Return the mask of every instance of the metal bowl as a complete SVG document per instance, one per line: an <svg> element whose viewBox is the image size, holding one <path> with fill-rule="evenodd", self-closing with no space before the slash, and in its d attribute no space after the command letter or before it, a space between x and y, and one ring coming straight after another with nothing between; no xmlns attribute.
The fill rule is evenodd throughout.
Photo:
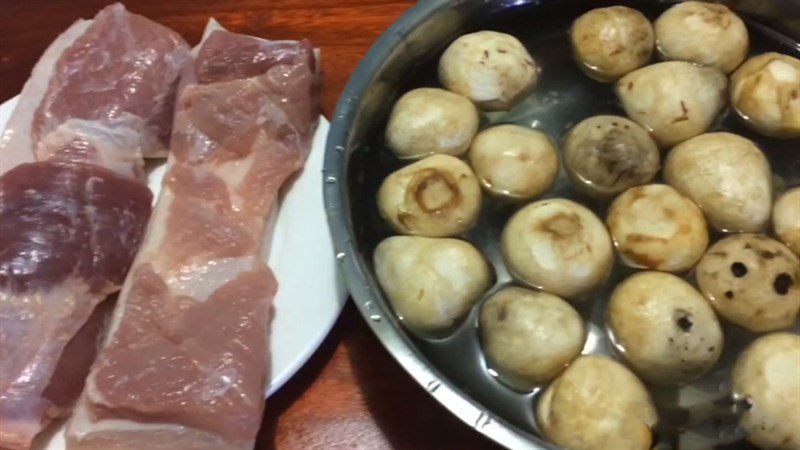
<svg viewBox="0 0 800 450"><path fill-rule="evenodd" d="M507 448L528 449L555 448L539 435L533 411L538 389L522 392L510 388L490 370L483 358L477 332L477 317L482 301L477 304L465 320L445 338L433 339L410 334L398 321L376 281L372 265L372 252L381 239L393 234L378 215L375 197L379 185L385 176L403 165L383 145L383 132L390 109L400 93L419 86L436 86L436 62L443 49L460 34L480 29L495 29L516 35L544 68L542 78L534 93L507 113L487 113L482 125L517 122L543 130L558 142L566 130L583 118L600 113L622 114L610 87L585 77L571 60L566 32L571 22L588 9L622 3L633 7L654 18L671 4L657 1L513 0L424 0L405 14L381 36L353 74L339 102L328 138L324 169L324 198L337 257L356 305L385 347L420 385L461 420ZM713 372L682 388L651 388L661 419L656 433L658 448L724 448L742 444L742 435L736 426L736 407L728 401L730 367L737 354L754 336L726 325L726 350ZM748 21L754 54L770 49L800 56L800 4L795 0L742 0L726 2ZM477 226L463 237L477 246L494 266L498 281L483 298L512 282L499 253L499 231L517 206L487 202ZM723 113L715 129L727 129L754 140L767 149L775 173L789 186L800 185L800 153L796 151L797 141L767 139L748 130L728 113ZM631 271L617 264L609 284L594 294L594 300L578 308L591 328L584 353L614 354L604 327L603 316L610 288ZM577 198L603 216L606 205L578 197L562 172L555 186L545 197Z"/></svg>

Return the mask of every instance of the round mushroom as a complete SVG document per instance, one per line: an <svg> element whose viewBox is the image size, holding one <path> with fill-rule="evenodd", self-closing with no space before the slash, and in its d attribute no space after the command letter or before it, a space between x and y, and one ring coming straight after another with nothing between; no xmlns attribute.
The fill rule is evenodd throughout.
<svg viewBox="0 0 800 450"><path fill-rule="evenodd" d="M604 82L612 82L624 75L646 64L651 59L654 42L654 32L649 20L637 10L623 6L613 6L594 9L582 15L573 23L570 33L573 54L582 71L592 78Z"/></svg>
<svg viewBox="0 0 800 450"><path fill-rule="evenodd" d="M723 332L713 310L698 291L688 283L674 275L662 272L647 271L632 275L619 284L613 292L609 307L609 327L615 341L623 356L640 376L651 382L658 384L682 384L698 377L709 371L719 358L723 344Z"/></svg>
<svg viewBox="0 0 800 450"><path fill-rule="evenodd" d="M537 407L537 421L545 436L559 446L570 449L593 450L646 450L652 447L652 428L658 420L657 412L645 387L639 379L620 363L602 356L580 356L547 389L539 400Z"/></svg>
<svg viewBox="0 0 800 450"><path fill-rule="evenodd" d="M647 66L627 74L617 82L615 89L623 108L628 116L651 132L660 147L669 148L683 141L706 131L724 105L727 79L717 68L699 67L683 61L668 61Z"/></svg>
<svg viewBox="0 0 800 450"><path fill-rule="evenodd" d="M464 232L471 228L478 216L481 206L481 188L474 174L468 165L457 158L447 155L434 155L400 169L389 175L382 184L378 193L378 207L381 214L396 231L405 234L433 237L442 237L453 236Z"/></svg>
<svg viewBox="0 0 800 450"><path fill-rule="evenodd" d="M583 120L570 130L564 139L564 163L567 174L578 189L592 197L608 198L636 185L647 183L653 179L660 168L660 154L657 146L646 130L637 124L625 118L611 115L600 115Z"/></svg>
<svg viewBox="0 0 800 450"><path fill-rule="evenodd" d="M499 197L515 200L524 200L531 199L545 192L557 178L559 163L556 150L550 139L543 132L517 125L501 125L486 129L478 134L473 141L469 151L469 160L481 184L489 193Z"/></svg>
<svg viewBox="0 0 800 450"><path fill-rule="evenodd" d="M769 220L772 201L772 178L769 163L764 155L752 141L731 133L719 132L704 134L691 139L673 148L665 159L664 178L674 188L688 197L702 209L709 223L716 229L726 232L746 231L751 232L764 230Z"/></svg>
<svg viewBox="0 0 800 450"><path fill-rule="evenodd" d="M789 247L796 255L800 256L800 187L796 187L782 194L775 203L772 214L772 220L775 233L779 240Z"/></svg>
<svg viewBox="0 0 800 450"><path fill-rule="evenodd" d="M439 62L438 70L439 78L443 86L449 90L466 97L483 109L493 111L509 110L526 92L534 87L539 77L540 69L521 42L513 36L493 31L480 31L459 37L444 52Z"/></svg>
<svg viewBox="0 0 800 450"><path fill-rule="evenodd" d="M800 448L800 336L789 333L775 333L761 337L753 342L739 357L733 368L733 387L734 397L744 402L746 408L740 419L740 427L745 431L750 442L761 449L794 450Z"/></svg>
<svg viewBox="0 0 800 450"><path fill-rule="evenodd" d="M696 275L699 288L720 315L735 324L756 332L777 330L791 325L795 322L800 308L800 260L785 246L779 242L763 235L746 233L731 236L721 240L712 246L696 266Z"/></svg>
<svg viewBox="0 0 800 450"><path fill-rule="evenodd" d="M483 348L490 366L514 386L523 389L528 389L552 379L580 354L586 338L586 333L581 317L573 307L559 297L543 292L537 292L517 287L507 287L493 294L482 307L480 318L480 326Z"/></svg>
<svg viewBox="0 0 800 450"><path fill-rule="evenodd" d="M777 53L766 53L749 59L731 75L730 99L734 109L745 123L754 130L766 135L781 138L800 138L800 60L791 56Z"/></svg>
<svg viewBox="0 0 800 450"><path fill-rule="evenodd" d="M491 268L477 249L467 242L455 239L439 239L411 236L395 236L386 239L379 244L374 253L374 265L377 278L400 321L409 329L424 334L435 334L448 331L465 315L492 283L493 275Z"/></svg>
<svg viewBox="0 0 800 450"><path fill-rule="evenodd" d="M688 1L678 4L665 11L654 23L657 50L662 58L668 60L680 60L717 68L726 74L731 72L743 62L749 50L748 31L743 21L725 5L717 3Z"/></svg>
<svg viewBox="0 0 800 450"><path fill-rule="evenodd" d="M564 199L548 199L535 202L524 207L512 216L502 232L501 243L503 257L510 273L521 282L565 298L574 299L590 292L606 280L613 262L613 250L610 238L603 223L588 209L574 202Z"/></svg>
<svg viewBox="0 0 800 450"><path fill-rule="evenodd" d="M709 241L707 226L701 210L690 200L669 186L661 184L651 184L631 188L615 199L608 211L607 223L613 242L624 263L632 267L671 272L682 272L688 270L703 256Z"/></svg>
<svg viewBox="0 0 800 450"><path fill-rule="evenodd" d="M477 109L469 100L464 97L442 89L430 88L420 88L408 92L395 103L389 118L385 135L387 145L400 159L419 159L436 154L461 155L466 152L479 127L479 114Z"/></svg>

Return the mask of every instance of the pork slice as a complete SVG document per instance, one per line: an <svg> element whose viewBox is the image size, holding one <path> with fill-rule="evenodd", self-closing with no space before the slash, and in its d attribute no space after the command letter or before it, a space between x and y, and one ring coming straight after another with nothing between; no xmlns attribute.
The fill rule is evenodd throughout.
<svg viewBox="0 0 800 450"><path fill-rule="evenodd" d="M310 67L311 71L315 71L315 64L312 46L308 40L296 41L271 41L238 34L219 29L210 32L201 45L195 64L199 83L207 83L247 78L263 74L270 68L277 65L293 65L297 63L305 63Z"/></svg>
<svg viewBox="0 0 800 450"><path fill-rule="evenodd" d="M141 249L122 289L107 339L91 371L67 432L68 449L114 450L155 449L219 450L252 448L263 412L268 370L268 340L271 305L278 283L261 258L262 240L280 188L304 163L316 122L315 76L303 45L298 45L296 57L280 58L266 54L273 64L260 65L263 74L238 79L225 75L216 80L185 87L179 97L166 178ZM250 52L263 51L254 38L240 37L227 50L235 54L243 44ZM230 70L249 75L239 64L230 64ZM196 67L204 66L201 48Z"/></svg>
<svg viewBox="0 0 800 450"><path fill-rule="evenodd" d="M82 35L91 24L91 20L78 20L65 31L50 45L37 62L32 71L31 77L27 80L19 97L18 103L7 121L6 128L0 138L0 175L22 163L36 162L35 145L33 141L32 130L33 116L46 93L57 62L63 52L74 43L76 39Z"/></svg>
<svg viewBox="0 0 800 450"><path fill-rule="evenodd" d="M92 357L60 362L68 343L77 336L86 343L80 331L89 321L88 341L97 336L96 320L90 321L96 305L121 285L140 243L151 208L152 195L147 186L98 166L47 161L22 164L0 177L0 362L0 448L28 448L33 437L54 417L64 414L76 397L75 387L65 385L87 370ZM94 351L90 348L83 351L91 355Z"/></svg>
<svg viewBox="0 0 800 450"><path fill-rule="evenodd" d="M141 16L129 13L120 3L102 9L92 21L79 21L53 43L34 69L0 143L1 174L19 163L52 158L100 165L127 176L142 176L142 157L157 157L166 155L171 128L175 97L181 71L189 60L189 47L177 33Z"/></svg>
<svg viewBox="0 0 800 450"><path fill-rule="evenodd" d="M144 17L127 12L121 4L114 4L101 10L85 33L63 52L58 61L47 92L33 118L32 132L34 141L38 142L69 119L80 119L96 121L104 125L110 122L127 122L132 129L143 128L147 132L141 135L141 151L146 157L165 155L170 134L175 92L180 71L188 59L189 47L177 33Z"/></svg>

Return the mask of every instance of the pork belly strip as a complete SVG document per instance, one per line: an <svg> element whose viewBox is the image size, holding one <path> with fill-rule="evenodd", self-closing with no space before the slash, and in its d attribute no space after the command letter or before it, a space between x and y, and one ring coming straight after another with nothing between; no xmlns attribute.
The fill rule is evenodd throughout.
<svg viewBox="0 0 800 450"><path fill-rule="evenodd" d="M142 176L142 156L165 156L170 133L175 94L181 69L188 60L189 47L177 33L141 16L129 13L120 3L102 9L92 21L78 21L54 42L36 65L0 142L0 175L19 163L37 160L53 159L97 164L128 176Z"/></svg>
<svg viewBox="0 0 800 450"><path fill-rule="evenodd" d="M215 66L213 78L199 74L199 84L186 87L179 97L167 173L142 248L125 282L106 342L93 366L67 432L68 449L119 450L155 449L218 450L252 448L263 412L268 370L268 339L271 304L278 284L260 256L271 210L275 209L278 191L287 179L301 168L309 152L317 115L313 55L309 44L273 45L269 42L215 30L200 49L196 67L205 67L206 57L220 44L234 63ZM279 58L271 54L272 50L291 53ZM262 52L265 58L254 58L254 52ZM246 60L259 64L257 71ZM226 66L231 73L219 73Z"/></svg>
<svg viewBox="0 0 800 450"><path fill-rule="evenodd" d="M151 208L152 193L141 183L94 165L47 162L21 164L0 177L0 362L0 448L25 449L51 418L64 414L77 397L79 386L74 386L74 380L83 376L91 363L94 348L77 348L69 343L75 338L83 342L95 342L102 317L92 319L96 305L121 285L139 246ZM66 350L71 356L70 361L61 360Z"/></svg>

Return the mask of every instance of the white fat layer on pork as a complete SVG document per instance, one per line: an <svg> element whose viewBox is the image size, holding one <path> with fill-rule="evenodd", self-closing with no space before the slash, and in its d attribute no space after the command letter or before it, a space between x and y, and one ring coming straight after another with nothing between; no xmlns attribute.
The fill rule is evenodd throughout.
<svg viewBox="0 0 800 450"><path fill-rule="evenodd" d="M209 450L250 450L249 446L235 446L222 440L218 437L194 428L168 423L143 423L130 420L118 419L106 419L93 421L86 406L82 402L76 407L71 419L72 438L77 442L87 439L91 439L94 433L109 432L123 434L129 432L137 433L142 432L154 433L166 432L173 436L187 434L192 434L203 440ZM152 448L149 450L172 450L170 442L165 440L163 447Z"/></svg>
<svg viewBox="0 0 800 450"><path fill-rule="evenodd" d="M111 170L121 175L136 179L141 179L143 172L143 148L155 148L159 144L152 142L143 142L143 138L155 136L151 133L146 133L146 122L140 117L123 111L116 119L104 123L94 120L88 120L71 118L67 120L52 131L43 136L36 149L36 156L38 160L45 160L54 157L64 156L60 153L63 143L67 143L77 140L89 143L96 151L90 158L73 161L91 163Z"/></svg>
<svg viewBox="0 0 800 450"><path fill-rule="evenodd" d="M87 29L94 20L78 20L65 31L48 47L32 70L31 76L24 86L18 102L7 123L5 130L0 138L0 175L22 163L32 162L36 161L34 145L32 138L32 124L34 114L44 97L56 66L56 62L65 50L75 42Z"/></svg>

